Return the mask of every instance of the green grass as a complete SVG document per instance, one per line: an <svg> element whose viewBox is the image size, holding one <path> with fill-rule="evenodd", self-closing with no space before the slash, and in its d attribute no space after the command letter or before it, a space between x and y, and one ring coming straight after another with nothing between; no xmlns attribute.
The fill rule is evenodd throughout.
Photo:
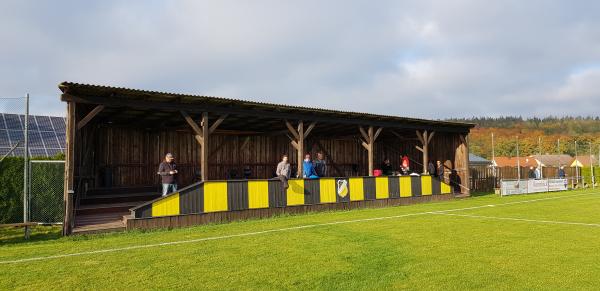
<svg viewBox="0 0 600 291"><path fill-rule="evenodd" d="M25 289L205 289L427 289L431 290L446 289L456 290L473 289L501 290L528 289L600 289L600 227L466 217L435 214L421 214L405 217L338 224L189 243L5 264L0 264L0 290ZM497 206L451 212L457 214L599 224L600 220L600 194L594 194L592 190L507 197L488 195L453 201L387 208L319 213L161 231L133 232L57 238L57 229L40 230L32 241L21 241L22 231L4 230L0 233L0 261L46 256L228 235L314 224L445 210L493 204ZM554 197L562 198L509 205L499 205L503 203Z"/></svg>

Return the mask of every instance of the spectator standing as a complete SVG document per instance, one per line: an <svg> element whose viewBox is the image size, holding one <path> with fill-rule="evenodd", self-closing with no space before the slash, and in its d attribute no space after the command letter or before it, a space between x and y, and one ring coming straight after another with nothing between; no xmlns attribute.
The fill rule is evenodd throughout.
<svg viewBox="0 0 600 291"><path fill-rule="evenodd" d="M317 159L314 163L314 165L315 171L317 176L322 177L326 177L327 175L327 171L328 169L326 161L324 158L324 157L323 153L319 152L318 154L317 152Z"/></svg>
<svg viewBox="0 0 600 291"><path fill-rule="evenodd" d="M161 177L162 189L162 196L166 196L169 192L170 193L177 191L177 175L178 173L176 164L174 161L174 157L171 153L167 153L163 162L159 166L158 173Z"/></svg>

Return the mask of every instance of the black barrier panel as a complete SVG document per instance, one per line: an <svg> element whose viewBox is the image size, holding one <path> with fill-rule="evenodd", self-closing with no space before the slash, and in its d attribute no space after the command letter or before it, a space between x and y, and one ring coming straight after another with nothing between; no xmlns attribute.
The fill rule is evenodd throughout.
<svg viewBox="0 0 600 291"><path fill-rule="evenodd" d="M335 180L336 186L336 201L339 202L350 202L350 194L349 179L340 178L336 178Z"/></svg>
<svg viewBox="0 0 600 291"><path fill-rule="evenodd" d="M146 205L141 207L136 210L135 211L135 218L143 218L152 217L152 204L148 204Z"/></svg>
<svg viewBox="0 0 600 291"><path fill-rule="evenodd" d="M441 194L441 183L438 177L432 177L432 194L436 195Z"/></svg>
<svg viewBox="0 0 600 291"><path fill-rule="evenodd" d="M376 198L376 188L375 177L364 177L363 180L363 185L365 200L375 200Z"/></svg>
<svg viewBox="0 0 600 291"><path fill-rule="evenodd" d="M422 196L422 191L421 180L422 180L420 176L411 176L411 184L412 196L416 197L421 196Z"/></svg>
<svg viewBox="0 0 600 291"><path fill-rule="evenodd" d="M400 181L399 177L395 176L392 176L388 177L388 185L389 197L392 198L399 198L400 196Z"/></svg>
<svg viewBox="0 0 600 291"><path fill-rule="evenodd" d="M268 181L269 203L269 207L283 207L287 206L287 199L285 189L282 189L282 185L280 180L270 180Z"/></svg>
<svg viewBox="0 0 600 291"><path fill-rule="evenodd" d="M304 194L305 204L319 204L320 202L320 179L305 179L304 182Z"/></svg>
<svg viewBox="0 0 600 291"><path fill-rule="evenodd" d="M180 214L189 214L202 213L204 210L204 185L201 186L184 190L179 192Z"/></svg>
<svg viewBox="0 0 600 291"><path fill-rule="evenodd" d="M227 183L227 192L228 206L228 210L242 210L249 209L248 194L248 181L231 181Z"/></svg>

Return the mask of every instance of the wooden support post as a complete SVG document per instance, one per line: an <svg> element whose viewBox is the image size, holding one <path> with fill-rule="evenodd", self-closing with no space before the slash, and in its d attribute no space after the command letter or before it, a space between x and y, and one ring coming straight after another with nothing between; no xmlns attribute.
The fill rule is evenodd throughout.
<svg viewBox="0 0 600 291"><path fill-rule="evenodd" d="M285 120L285 124L292 136L287 135L291 142L292 146L296 149L297 153L297 160L298 164L297 167L298 173L298 177L302 177L303 175L302 173L303 169L302 165L304 153L304 142L306 138L314 128L317 123L313 121L305 130L303 121L299 121L297 128L295 128L289 121Z"/></svg>
<svg viewBox="0 0 600 291"><path fill-rule="evenodd" d="M432 173L428 173L428 162L429 164L428 156L429 144L435 134L433 131L429 133L426 129L421 133L420 131L416 131L416 134L418 138L422 145L423 146L416 146L417 149L422 152L423 169L422 174L430 174Z"/></svg>
<svg viewBox="0 0 600 291"><path fill-rule="evenodd" d="M373 176L374 164L374 143L380 134L383 128L379 128L374 132L373 126L369 126L368 130L366 132L362 126L358 126L359 130L363 139L361 139L361 145L367 150L368 156L368 166L369 176Z"/></svg>
<svg viewBox="0 0 600 291"><path fill-rule="evenodd" d="M462 144L463 154L461 163L462 162L464 170L463 172L462 183L463 187L461 187L464 194L470 195L470 180L469 157L468 136L466 135L462 135L462 133L459 137Z"/></svg>
<svg viewBox="0 0 600 291"><path fill-rule="evenodd" d="M208 168L208 139L210 130L208 120L208 112L204 112L201 119L202 133L201 153L200 160L200 165L201 177L202 181L206 181L208 176L207 174Z"/></svg>
<svg viewBox="0 0 600 291"><path fill-rule="evenodd" d="M297 151L298 149L298 165L297 170L298 168L298 177L302 178L303 176L303 165L304 145L304 137L305 139L304 132L304 125L303 121L300 121L298 125L298 134L299 138L297 142L298 146Z"/></svg>
<svg viewBox="0 0 600 291"><path fill-rule="evenodd" d="M67 107L66 141L65 167L64 172L64 195L63 193L64 206L63 235L68 235L72 232L74 204L74 199L73 197L74 193L73 189L74 181L74 150L76 130L76 102L68 102Z"/></svg>
<svg viewBox="0 0 600 291"><path fill-rule="evenodd" d="M373 176L374 161L373 154L373 148L374 136L373 127L369 125L368 131L368 135L369 139L368 144L369 148L368 149L368 162L369 176Z"/></svg>
<svg viewBox="0 0 600 291"><path fill-rule="evenodd" d="M200 165L201 177L202 181L206 181L208 177L207 170L208 172L208 147L209 143L208 141L209 137L227 117L227 115L222 115L209 127L208 112L203 112L201 118L200 127L186 111L180 111L181 114L192 129L195 137L200 146ZM217 150L220 148L219 146Z"/></svg>
<svg viewBox="0 0 600 291"><path fill-rule="evenodd" d="M102 111L105 107L104 105L98 105L93 109L83 118L77 123L77 130L79 130L89 123L96 115Z"/></svg>

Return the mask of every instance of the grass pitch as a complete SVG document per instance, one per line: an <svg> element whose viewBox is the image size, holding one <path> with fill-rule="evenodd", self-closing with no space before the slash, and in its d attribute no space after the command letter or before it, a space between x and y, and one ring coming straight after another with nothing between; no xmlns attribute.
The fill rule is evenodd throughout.
<svg viewBox="0 0 600 291"><path fill-rule="evenodd" d="M600 289L600 189L566 192L504 197L491 195L451 201L398 207L319 213L161 231L135 232L57 238L57 229L47 229L35 235L32 241L25 242L20 239L22 231L4 230L0 231L0 290L25 289L159 289L450 289L454 290L475 289Z"/></svg>

